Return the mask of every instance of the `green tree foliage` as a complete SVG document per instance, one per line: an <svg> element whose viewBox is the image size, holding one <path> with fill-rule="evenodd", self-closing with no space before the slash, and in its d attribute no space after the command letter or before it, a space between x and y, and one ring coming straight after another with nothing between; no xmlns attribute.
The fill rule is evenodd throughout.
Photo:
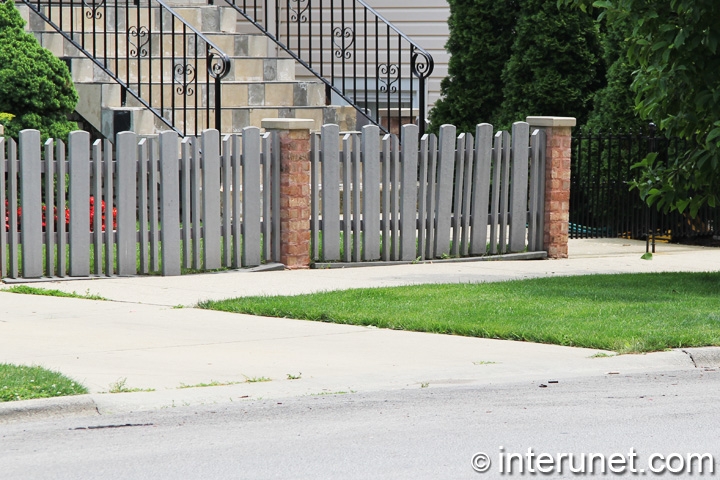
<svg viewBox="0 0 720 480"><path fill-rule="evenodd" d="M451 123L457 126L460 132L474 132L477 124L483 122L492 122L497 114L502 102L502 85L501 76L502 70L510 54L510 47L513 41L513 31L519 6L517 0L449 0L450 12L448 23L450 33L446 46L447 51L451 54L448 67L449 74L441 83L442 98L436 103L434 109L430 112L431 130L437 131L442 124Z"/></svg>
<svg viewBox="0 0 720 480"><path fill-rule="evenodd" d="M648 203L666 211L676 209L683 213L687 208L693 217L702 205L716 206L720 192L720 77L717 73L720 69L720 2L714 0L558 0L562 4L574 4L586 8L592 5L604 9L602 14L610 22L626 22L630 25L628 59L637 69L632 86L636 94L636 107L642 118L653 120L667 136L685 138L693 144L686 154L664 161L651 154L639 166L642 178L635 183Z"/></svg>
<svg viewBox="0 0 720 480"><path fill-rule="evenodd" d="M638 132L647 127L648 122L640 118L635 108L635 95L631 88L635 66L629 62L627 55L628 43L626 39L630 29L627 22L617 22L609 24L603 20L602 42L603 46L603 57L607 70L607 84L594 94L593 107L585 127L587 131L594 132L600 131L629 132Z"/></svg>
<svg viewBox="0 0 720 480"><path fill-rule="evenodd" d="M12 0L8 0L4 2L0 1L0 112L15 115L5 126L5 134L16 138L20 130L30 128L40 130L44 141L48 137L65 139L71 131L77 129L76 123L68 120L67 115L73 112L79 98L66 65L38 43L34 36L24 31L24 21Z"/></svg>
<svg viewBox="0 0 720 480"><path fill-rule="evenodd" d="M594 93L604 85L605 70L601 57L601 46L596 22L592 16L577 9L559 8L555 3L544 0L523 0L515 29L516 33L509 58L502 73L504 100L500 117L500 123L507 126L530 115L576 116L578 124L584 124L591 108Z"/></svg>

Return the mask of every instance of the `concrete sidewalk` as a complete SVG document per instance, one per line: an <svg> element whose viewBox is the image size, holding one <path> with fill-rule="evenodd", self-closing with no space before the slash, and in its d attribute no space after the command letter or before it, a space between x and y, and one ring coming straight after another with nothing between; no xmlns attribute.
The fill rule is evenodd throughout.
<svg viewBox="0 0 720 480"><path fill-rule="evenodd" d="M54 401L35 401L0 404L0 423L38 409L47 412L97 408L104 413L249 399L403 388L430 388L451 384L505 383L511 381L545 382L580 376L687 369L714 363L714 349L698 351L695 360L683 351L595 358L596 350L430 334L223 313L175 306L192 306L200 300L259 294L289 294L335 289L428 283L484 282L545 276L602 273L720 270L720 249L659 244L653 260L640 260L646 244L627 240L572 240L569 260L451 263L340 269L268 272L229 272L178 277L147 277L39 283L37 287L100 294L112 302L0 293L0 362L38 365L61 371L89 387L92 395ZM103 394L122 378L130 388L155 389L151 393ZM179 388L213 381L232 385L201 388ZM264 382L247 382L259 378L271 379Z"/></svg>

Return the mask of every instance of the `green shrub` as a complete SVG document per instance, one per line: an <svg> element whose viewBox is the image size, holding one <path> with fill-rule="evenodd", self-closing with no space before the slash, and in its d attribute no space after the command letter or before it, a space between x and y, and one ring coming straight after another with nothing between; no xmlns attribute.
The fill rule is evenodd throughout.
<svg viewBox="0 0 720 480"><path fill-rule="evenodd" d="M492 123L499 109L503 99L503 93L501 75L503 68L510 55L510 50L514 37L513 31L518 9L518 2L514 0L448 0L450 8L450 16L448 20L449 34L446 49L451 55L448 66L448 75L441 83L442 98L438 100L429 115L432 131L437 132L440 126L445 123L455 124L459 132L475 132L476 124L484 122Z"/></svg>
<svg viewBox="0 0 720 480"><path fill-rule="evenodd" d="M523 0L521 4L520 14L515 29L515 40L512 47L512 53L502 74L504 85L504 98L500 122L505 128L515 121L524 120L526 116L568 116L577 118L578 125L584 124L587 119L595 92L605 85L605 69L601 57L601 48L597 24L590 14L576 9L563 8L559 9L556 2L544 0Z"/></svg>
<svg viewBox="0 0 720 480"><path fill-rule="evenodd" d="M15 116L5 124L5 135L17 138L19 131L30 128L40 130L44 141L48 137L66 139L70 132L77 129L77 124L68 120L67 116L74 111L78 98L70 73L64 62L57 58L48 50L42 47L34 36L24 31L24 21L12 0L8 0L4 3L0 1L0 111Z"/></svg>

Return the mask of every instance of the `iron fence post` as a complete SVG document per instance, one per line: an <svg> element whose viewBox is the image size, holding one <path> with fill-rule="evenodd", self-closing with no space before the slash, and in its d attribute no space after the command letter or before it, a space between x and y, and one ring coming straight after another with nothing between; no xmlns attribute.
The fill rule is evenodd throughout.
<svg viewBox="0 0 720 480"><path fill-rule="evenodd" d="M649 213L646 217L646 223L648 220L650 224L648 234L646 241L646 254L650 251L649 245L650 243L650 236L652 236L652 253L655 253L655 242L656 220L656 209L652 209L648 204ZM657 153L656 136L656 124L649 122L649 153Z"/></svg>

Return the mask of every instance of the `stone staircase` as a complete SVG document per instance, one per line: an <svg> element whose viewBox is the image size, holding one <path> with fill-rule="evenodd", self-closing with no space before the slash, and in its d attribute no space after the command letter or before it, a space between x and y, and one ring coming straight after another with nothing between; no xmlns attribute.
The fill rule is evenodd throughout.
<svg viewBox="0 0 720 480"><path fill-rule="evenodd" d="M22 3L17 4L27 22L27 27L43 45L68 64L80 98L76 110L87 123L111 140L118 131L131 130L144 136L172 128L184 135L194 135L206 128L215 128L218 118L222 134L240 132L245 126L260 126L261 118L311 118L317 131L325 123L337 123L344 130L354 130L356 126L356 110L351 106L326 105L326 87L321 81L296 80L296 64L292 58L279 57L266 38L232 8L201 3L193 4L191 0L176 0L168 4L172 12L154 0L142 0L141 5L106 3L53 3L38 10L74 39L74 45L33 9ZM209 51L215 54L224 53L230 60L230 68L220 82L221 102L220 115L216 117L217 109L215 81L203 66ZM86 50L99 61L99 65L80 49ZM171 56L180 54L181 62ZM192 28L203 35L197 37Z"/></svg>

